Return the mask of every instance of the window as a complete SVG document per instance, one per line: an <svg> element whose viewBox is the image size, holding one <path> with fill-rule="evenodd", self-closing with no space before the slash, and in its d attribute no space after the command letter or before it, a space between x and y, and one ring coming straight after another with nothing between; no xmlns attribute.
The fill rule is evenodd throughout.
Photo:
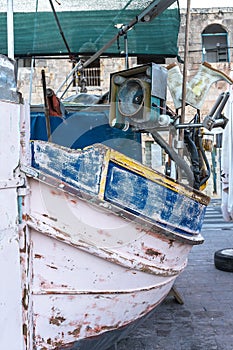
<svg viewBox="0 0 233 350"><path fill-rule="evenodd" d="M73 86L81 86L81 79L84 78L85 78L85 86L88 87L99 87L101 86L100 69L100 64L99 60L97 60L91 64L88 68L84 68L83 73L83 75L78 73L77 75L76 73L76 79L74 79L73 84Z"/></svg>
<svg viewBox="0 0 233 350"><path fill-rule="evenodd" d="M203 61L212 62L229 62L229 57L228 38L228 34L224 28L221 25L217 24L213 24L206 27L206 28L202 33L202 47Z"/></svg>
<svg viewBox="0 0 233 350"><path fill-rule="evenodd" d="M18 64L18 68L31 68L31 64L32 60L30 56L29 58L20 58L17 60ZM35 62L34 65L35 67Z"/></svg>
<svg viewBox="0 0 233 350"><path fill-rule="evenodd" d="M87 82L87 86L94 86L99 87L100 85L100 69L99 67L96 67L92 68L85 68L84 71L84 75L86 79Z"/></svg>

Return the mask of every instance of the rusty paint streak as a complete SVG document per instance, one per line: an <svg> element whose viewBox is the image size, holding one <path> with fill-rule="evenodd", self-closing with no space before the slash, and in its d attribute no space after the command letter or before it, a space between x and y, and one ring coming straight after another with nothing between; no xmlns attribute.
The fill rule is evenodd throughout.
<svg viewBox="0 0 233 350"><path fill-rule="evenodd" d="M106 326L97 326L93 328L93 329L89 327L89 329L87 329L87 332L91 335L98 334L104 331L109 331L114 329L118 329L121 325L121 323L119 322L110 326L104 325Z"/></svg>
<svg viewBox="0 0 233 350"><path fill-rule="evenodd" d="M157 256L155 257L162 255L162 253L157 251L152 248L148 248L145 250L145 254L149 255L150 256Z"/></svg>
<svg viewBox="0 0 233 350"><path fill-rule="evenodd" d="M70 202L74 204L77 204L78 202L78 201L74 199L70 199Z"/></svg>
<svg viewBox="0 0 233 350"><path fill-rule="evenodd" d="M48 214L42 214L42 216L52 220L52 221L57 222L58 221L57 218L52 217L47 215Z"/></svg>
<svg viewBox="0 0 233 350"><path fill-rule="evenodd" d="M54 266L47 264L45 265L50 268L55 269L57 270L58 268Z"/></svg>
<svg viewBox="0 0 233 350"><path fill-rule="evenodd" d="M162 283L161 281L160 285L155 285L146 287L142 287L137 289L131 290L113 290L109 291L103 290L99 291L85 290L80 291L80 290L70 290L63 291L59 290L41 291L34 291L33 294L36 295L58 295L62 294L63 296L66 295L70 298L75 297L79 295L93 295L95 300L96 299L111 299L114 294L116 299L116 295L124 295L131 294L131 296L136 295L138 294L136 293L147 292L152 290L156 290L161 288L171 282L169 278ZM93 309L97 307L97 303L95 303L91 305L92 309Z"/></svg>

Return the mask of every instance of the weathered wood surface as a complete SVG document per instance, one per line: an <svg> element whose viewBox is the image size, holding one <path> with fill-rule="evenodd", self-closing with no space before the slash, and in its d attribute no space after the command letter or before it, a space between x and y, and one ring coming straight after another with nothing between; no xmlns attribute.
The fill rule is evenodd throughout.
<svg viewBox="0 0 233 350"><path fill-rule="evenodd" d="M32 153L33 157L32 166L41 172L53 176L58 180L94 196L100 200L103 200L136 215L146 219L150 222L168 230L176 232L184 235L194 235L200 233L202 224L209 198L204 195L192 189L177 183L153 170L148 168L117 152L103 145L99 144L91 146L81 151L71 150L60 146L42 142L43 141L33 141Z"/></svg>

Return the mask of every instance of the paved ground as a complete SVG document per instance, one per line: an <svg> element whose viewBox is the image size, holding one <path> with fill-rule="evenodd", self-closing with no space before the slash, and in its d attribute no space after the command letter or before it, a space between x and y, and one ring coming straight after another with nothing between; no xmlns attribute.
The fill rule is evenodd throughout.
<svg viewBox="0 0 233 350"><path fill-rule="evenodd" d="M219 200L212 200L207 212L202 232L205 239L205 243L199 246L194 246L189 257L189 262L187 267L177 280L175 286L182 297L184 302L183 305L178 304L172 296L169 296L143 324L126 339L121 341L109 350L220 350L233 350L233 273L217 270L214 265L214 252L220 249L233 247L233 223L227 223L223 221L221 213Z"/></svg>

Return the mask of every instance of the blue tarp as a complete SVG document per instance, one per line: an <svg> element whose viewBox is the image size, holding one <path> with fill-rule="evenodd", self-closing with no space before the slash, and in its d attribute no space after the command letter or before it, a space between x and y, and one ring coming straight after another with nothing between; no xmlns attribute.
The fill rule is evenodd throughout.
<svg viewBox="0 0 233 350"><path fill-rule="evenodd" d="M108 117L105 113L89 112L85 112L70 112L66 113L65 118L54 117L50 117L50 121L52 138L52 142L60 145L74 149L82 149L90 145L97 143L101 143L106 145L136 160L141 161L142 157L141 144L141 137L139 133L136 133L131 130L125 131L110 127ZM47 137L45 116L43 112L31 112L31 140L42 140L47 141Z"/></svg>

